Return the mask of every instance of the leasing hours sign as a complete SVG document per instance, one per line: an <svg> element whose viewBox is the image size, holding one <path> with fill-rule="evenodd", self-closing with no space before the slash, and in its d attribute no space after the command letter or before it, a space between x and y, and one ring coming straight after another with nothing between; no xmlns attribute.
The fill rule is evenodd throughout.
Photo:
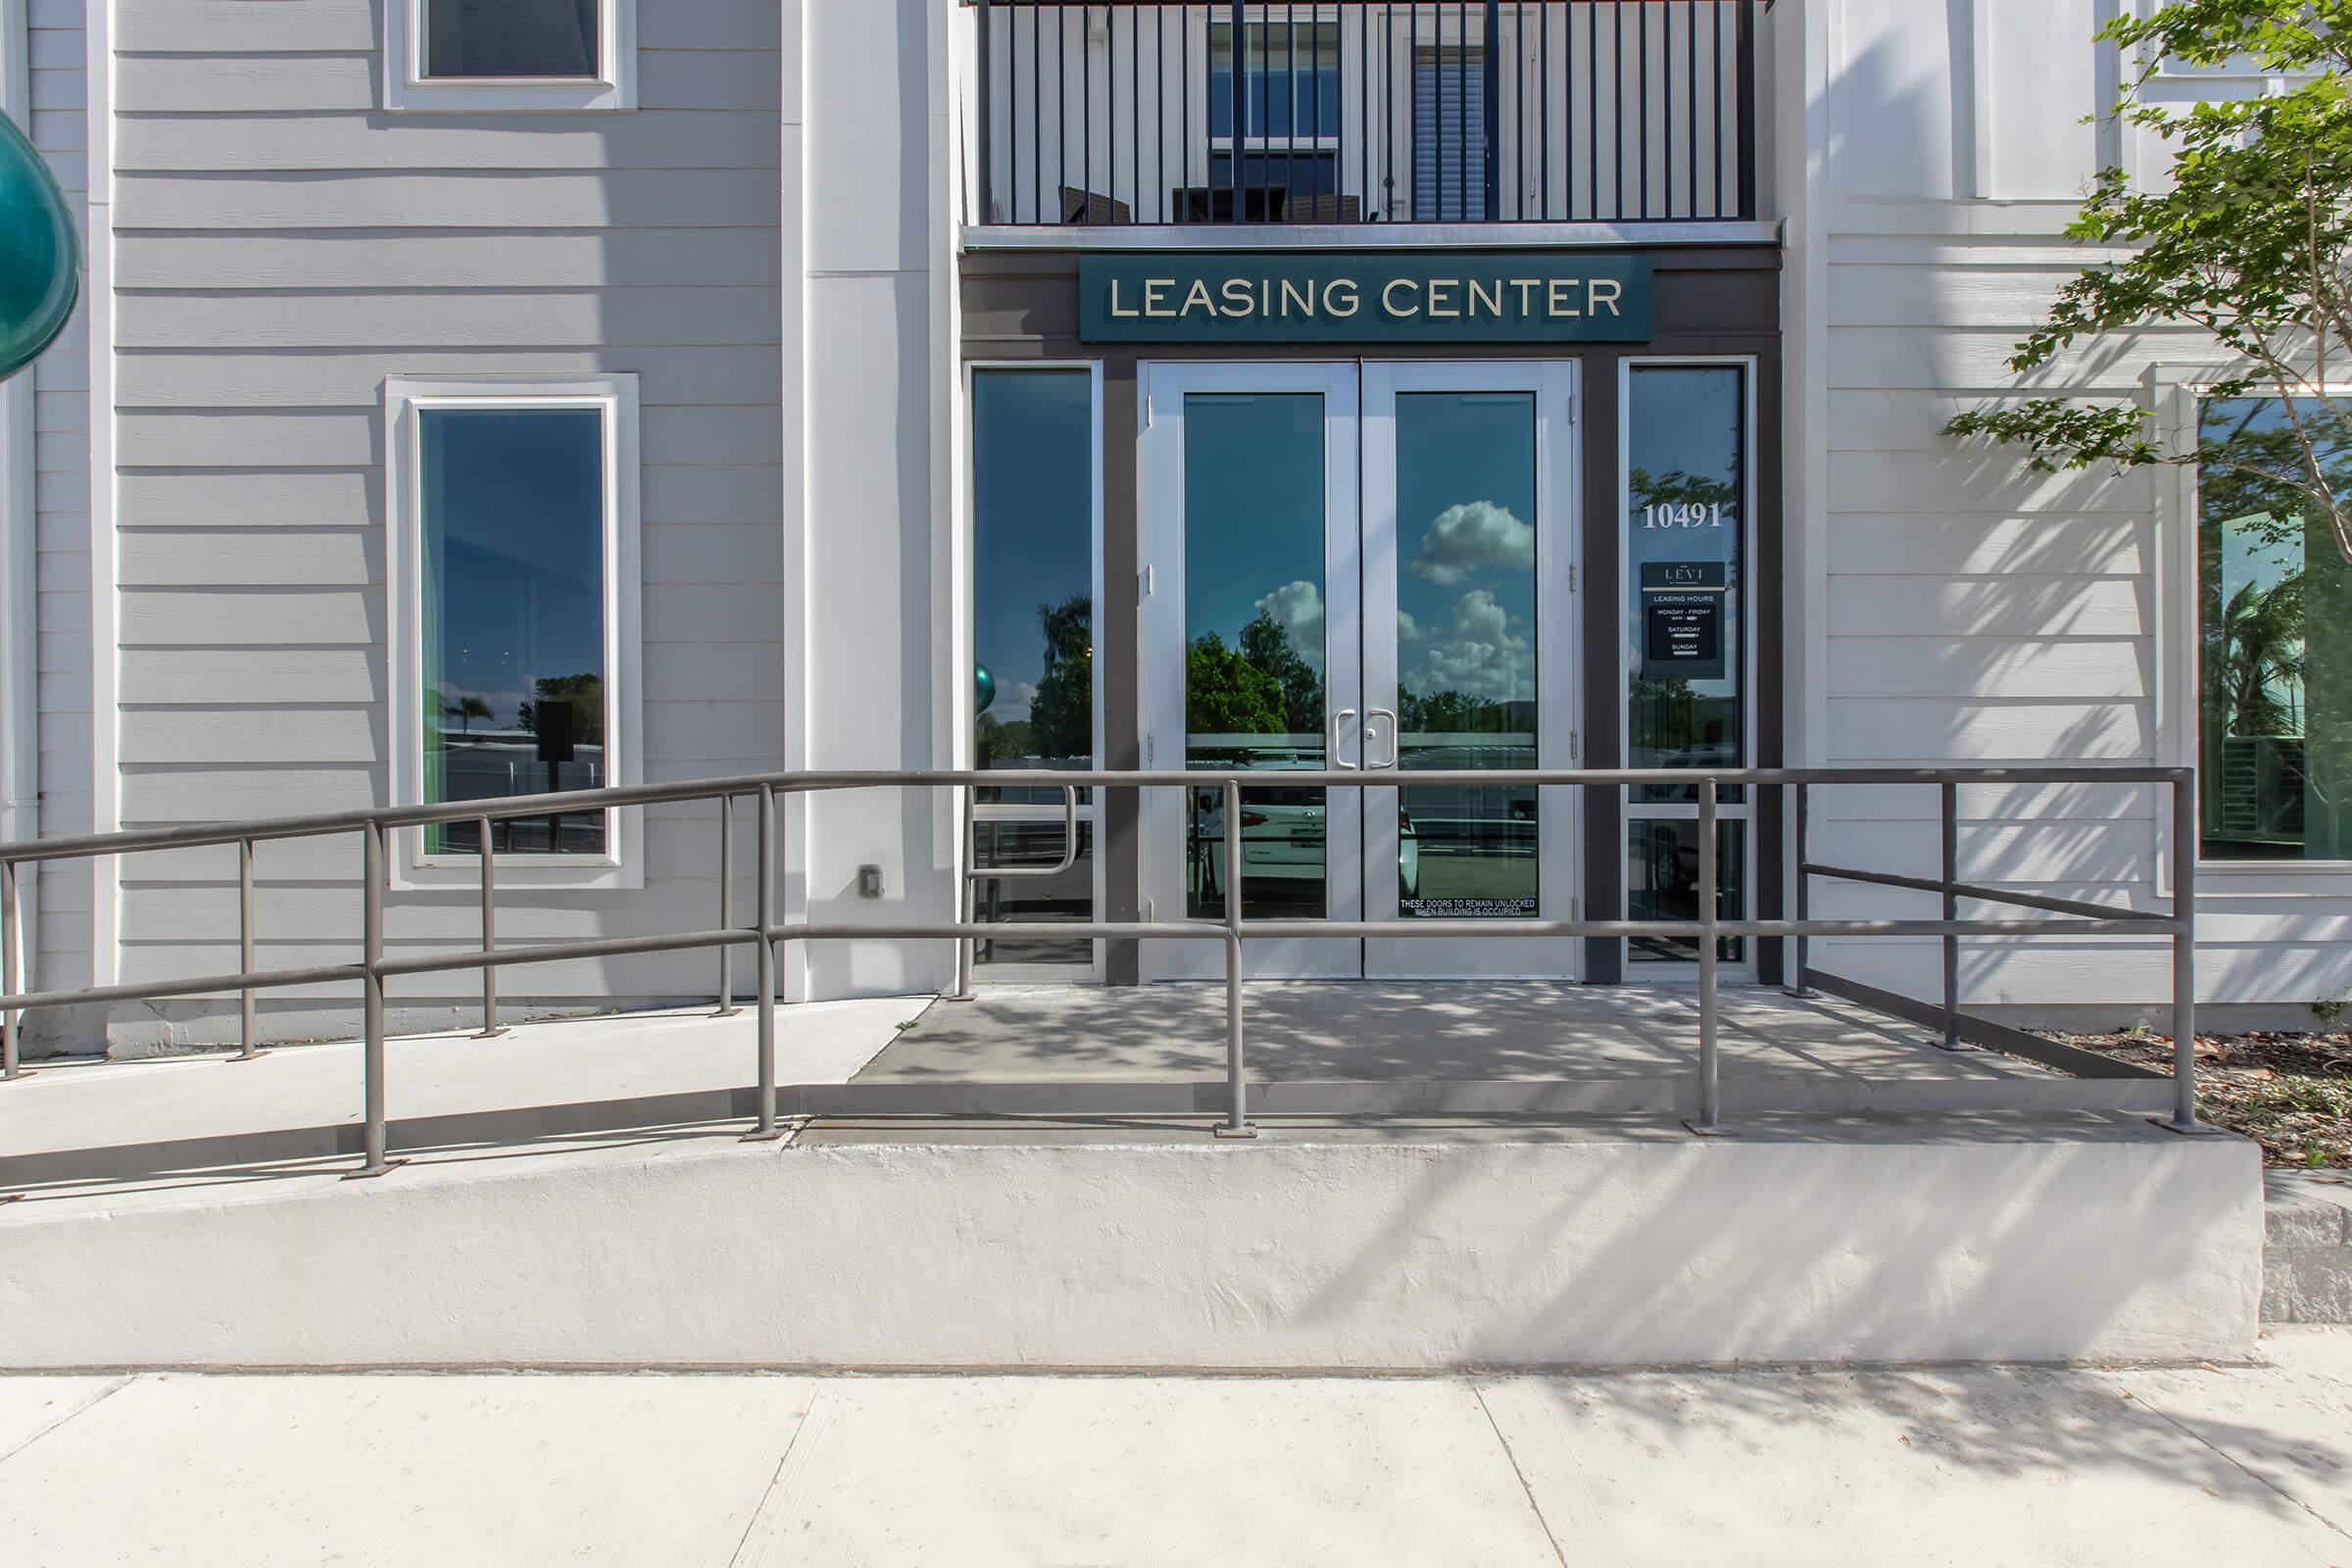
<svg viewBox="0 0 2352 1568"><path fill-rule="evenodd" d="M1087 255L1080 258L1080 337L1091 342L1271 343L1415 342L1639 342L1651 336L1651 267L1646 256L1533 255L1512 253L1299 255L1209 254Z"/></svg>

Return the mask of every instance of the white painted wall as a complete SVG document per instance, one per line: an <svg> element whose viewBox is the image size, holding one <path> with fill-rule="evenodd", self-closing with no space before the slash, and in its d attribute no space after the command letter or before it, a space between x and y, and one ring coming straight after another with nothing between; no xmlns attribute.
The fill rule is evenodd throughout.
<svg viewBox="0 0 2352 1568"><path fill-rule="evenodd" d="M954 603L950 547L956 512L951 478L954 258L950 206L949 0L871 0L807 8L807 187L806 290L805 762L823 769L949 766L951 707L962 692L952 673ZM876 791L821 797L808 804L799 896L810 919L938 919L953 907L955 824L944 793ZM892 995L943 985L953 972L947 943L817 945L805 956L807 996ZM858 866L880 865L886 892L879 902L857 896Z"/></svg>
<svg viewBox="0 0 2352 1568"><path fill-rule="evenodd" d="M568 1364L1394 1369L1777 1361L2242 1360L2255 1353L2264 1241L2258 1151L2242 1139L2184 1139L2127 1122L2043 1138L1824 1136L1801 1123L1728 1140L1525 1143L1288 1142L697 1145L531 1159L412 1164L381 1183L296 1179L219 1190L94 1193L0 1207L0 1302L14 1367Z"/></svg>
<svg viewBox="0 0 2352 1568"><path fill-rule="evenodd" d="M1819 764L2190 762L2195 701L2182 613L2193 525L2168 476L2034 473L2009 451L1950 442L1939 429L1952 413L2017 393L2005 361L2068 276L2093 259L2061 233L2095 171L2123 153L2116 131L2081 121L2113 100L2118 62L2088 40L2114 0L1815 0L1782 8L1780 159L1788 221L1789 491L1792 758ZM2171 888L2158 790L1963 790L1963 876L2148 908ZM2352 878L2206 870L2199 989L2211 1001L2292 1002L2352 990ZM2170 995L2167 951L2158 943L2092 941L1967 944L1962 984L1972 1004L2151 1003ZM1825 794L1813 826L1819 858L1931 875L1937 856L1932 791L1877 789ZM2213 357L2193 335L2154 330L2101 344L2036 378L2034 390L2156 403L2159 377L2191 373ZM1940 987L1936 943L1818 943L1820 965L1930 997ZM1831 886L1815 901L1823 914L1905 907L1901 895Z"/></svg>

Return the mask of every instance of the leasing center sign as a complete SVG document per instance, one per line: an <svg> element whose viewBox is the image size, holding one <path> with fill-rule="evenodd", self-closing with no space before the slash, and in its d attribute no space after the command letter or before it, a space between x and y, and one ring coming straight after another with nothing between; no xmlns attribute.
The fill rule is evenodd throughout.
<svg viewBox="0 0 2352 1568"><path fill-rule="evenodd" d="M1493 253L1418 254L1371 252L1351 255L1202 254L1088 255L1080 257L1080 334L1088 342L1275 343L1370 343L1636 342L1651 336L1651 268L1647 257Z"/></svg>

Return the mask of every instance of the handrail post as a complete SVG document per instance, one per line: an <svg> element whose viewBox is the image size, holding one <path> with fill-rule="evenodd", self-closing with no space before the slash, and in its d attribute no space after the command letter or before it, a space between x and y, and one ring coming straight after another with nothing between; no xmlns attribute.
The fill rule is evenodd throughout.
<svg viewBox="0 0 2352 1568"><path fill-rule="evenodd" d="M384 949L385 830L380 822L371 820L363 825L363 977L364 1163L348 1178L377 1178L401 1162L388 1158L384 977L379 970Z"/></svg>
<svg viewBox="0 0 2352 1568"><path fill-rule="evenodd" d="M2171 1127L2178 1132L2192 1134L2206 1131L2197 1116L2195 1049L2195 890L2198 821L2193 776L2184 770L2173 779L2174 921L2173 977L2175 1109Z"/></svg>
<svg viewBox="0 0 2352 1568"><path fill-rule="evenodd" d="M1809 784L1800 780L1794 787L1794 856L1795 863L1794 913L1799 926L1792 943L1793 969L1783 992L1791 998L1804 999L1813 995L1808 983L1810 936L1804 928L1810 917L1810 894L1812 878L1806 868L1810 862L1809 844Z"/></svg>
<svg viewBox="0 0 2352 1568"><path fill-rule="evenodd" d="M1958 826L1956 782L1947 778L1938 787L1938 810L1940 849L1941 918L1946 922L1958 921ZM1942 998L1940 1048L1946 1051L1960 1051L1959 1004L1959 935L1948 930L1941 939Z"/></svg>
<svg viewBox="0 0 2352 1568"><path fill-rule="evenodd" d="M18 863L13 860L0 860L0 989L13 996L20 991L20 949L21 917ZM26 1076L21 1064L21 1009L10 1008L0 1020L0 1082Z"/></svg>
<svg viewBox="0 0 2352 1568"><path fill-rule="evenodd" d="M776 1053L776 956L773 936L776 824L775 791L771 783L760 787L757 840L758 883L756 902L759 932L757 951L758 1081L756 1091L756 1126L744 1141L772 1141L782 1137L777 1120Z"/></svg>
<svg viewBox="0 0 2352 1568"><path fill-rule="evenodd" d="M733 901L733 796L719 797L719 863L718 874L719 929L731 928ZM732 977L732 944L721 944L718 950L717 1002L713 1017L735 1016L741 1010L735 1006Z"/></svg>
<svg viewBox="0 0 2352 1568"><path fill-rule="evenodd" d="M1221 1139L1253 1139L1257 1134L1247 1118L1247 1094L1244 1070L1243 963L1241 795L1239 779L1229 776L1223 784L1224 822L1226 990L1226 1034L1229 1108L1227 1121L1212 1130Z"/></svg>
<svg viewBox="0 0 2352 1568"><path fill-rule="evenodd" d="M496 872L491 818L485 815L477 819L479 874L481 947L485 956L496 951ZM498 1022L497 970L495 966L486 962L482 969L482 1026L475 1039L495 1038L508 1032Z"/></svg>
<svg viewBox="0 0 2352 1568"><path fill-rule="evenodd" d="M1698 949L1699 1050L1698 1056L1698 1114L1684 1125L1702 1138L1728 1135L1721 1118L1719 1043L1718 879L1718 783L1711 775L1699 782L1697 828L1699 838L1697 879L1700 931Z"/></svg>
<svg viewBox="0 0 2352 1568"><path fill-rule="evenodd" d="M239 840L239 967L241 973L252 974L256 968L255 895L255 844L252 839ZM240 1051L232 1060L250 1061L263 1054L256 1043L256 991L249 986L240 991Z"/></svg>
<svg viewBox="0 0 2352 1568"><path fill-rule="evenodd" d="M961 855L955 905L958 921L967 925L978 923L976 788L966 784L956 790L958 832ZM953 992L946 1000L963 1002L974 1000L977 939L967 933L956 940Z"/></svg>

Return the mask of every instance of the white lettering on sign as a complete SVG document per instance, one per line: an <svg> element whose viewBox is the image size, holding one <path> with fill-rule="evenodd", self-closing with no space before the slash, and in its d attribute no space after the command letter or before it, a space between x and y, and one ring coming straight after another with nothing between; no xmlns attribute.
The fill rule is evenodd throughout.
<svg viewBox="0 0 2352 1568"><path fill-rule="evenodd" d="M1348 320L1363 314L1368 304L1376 316L1395 321L1574 322L1587 318L1625 318L1627 285L1620 279L1584 276L1535 277L1488 275L1395 276L1367 280L1359 275L1282 275L1278 272L1258 275L1181 273L1159 276L1113 275L1105 280L1104 318L1119 321L1200 319L1205 322Z"/></svg>
<svg viewBox="0 0 2352 1568"><path fill-rule="evenodd" d="M1670 504L1645 506L1642 514L1642 527L1656 529L1711 527L1724 526L1722 504Z"/></svg>

